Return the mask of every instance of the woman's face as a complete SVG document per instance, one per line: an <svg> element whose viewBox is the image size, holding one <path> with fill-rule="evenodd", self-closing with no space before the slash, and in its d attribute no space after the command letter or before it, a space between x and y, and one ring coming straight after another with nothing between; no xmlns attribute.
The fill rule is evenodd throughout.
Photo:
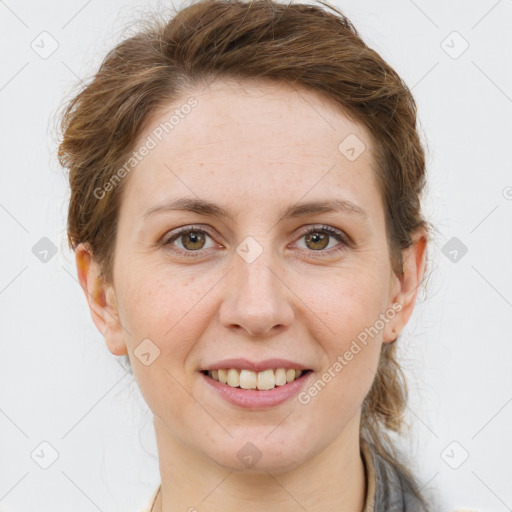
<svg viewBox="0 0 512 512"><path fill-rule="evenodd" d="M400 281L392 272L388 253L383 205L372 168L372 143L366 129L343 116L312 92L266 83L239 84L233 81L217 81L204 90L191 91L198 103L162 134L162 126L189 96L154 116L138 140L137 149L152 139L156 143L127 177L120 213L113 268L113 311L120 324L107 319L106 339L111 352L122 355L125 342L137 382L164 436L195 454L228 468L249 470L257 458L256 470L285 471L306 462L340 438L358 439L361 404L374 379L382 343L394 339L407 320L404 310L392 306L400 291ZM273 391L235 389L232 402L221 389L227 386L202 373L206 368L249 368L262 362L265 369L300 368L313 370L295 384L277 385ZM223 361L242 358L246 363ZM281 358L284 362L264 362Z"/></svg>

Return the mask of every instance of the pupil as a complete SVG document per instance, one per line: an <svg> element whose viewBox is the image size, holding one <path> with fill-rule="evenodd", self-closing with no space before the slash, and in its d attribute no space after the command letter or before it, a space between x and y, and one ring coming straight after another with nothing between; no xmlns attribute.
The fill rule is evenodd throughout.
<svg viewBox="0 0 512 512"><path fill-rule="evenodd" d="M308 241L313 244L321 244L320 248L319 246L315 247L315 249L322 248L326 246L325 242L327 238L326 234L315 232L317 233L313 233L308 236Z"/></svg>
<svg viewBox="0 0 512 512"><path fill-rule="evenodd" d="M203 242L204 237L196 232L190 232L184 236L187 241L183 243L186 247L188 245L189 250L190 249L196 249L200 248L202 240Z"/></svg>

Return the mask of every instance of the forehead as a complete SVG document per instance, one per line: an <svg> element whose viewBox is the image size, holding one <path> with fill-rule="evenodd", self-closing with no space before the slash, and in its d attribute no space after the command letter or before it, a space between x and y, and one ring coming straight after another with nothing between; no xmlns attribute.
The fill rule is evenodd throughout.
<svg viewBox="0 0 512 512"><path fill-rule="evenodd" d="M205 88L195 90L167 107L162 108L152 116L153 126L160 124L182 105L188 96L193 96L198 105L182 117L166 139L179 138L183 154L183 142L190 143L188 149L199 146L202 151L214 151L216 145L232 146L235 151L226 156L238 156L254 149L261 150L263 144L266 151L289 159L294 155L289 152L290 146L296 155L301 151L331 161L340 154L339 143L351 134L364 141L369 156L373 149L371 138L365 127L354 121L333 100L306 88L263 80L248 82L240 82L233 80L215 81Z"/></svg>
<svg viewBox="0 0 512 512"><path fill-rule="evenodd" d="M303 196L311 200L328 192L342 191L344 198L357 202L375 200L377 190L373 169L373 146L371 137L365 127L347 117L329 100L312 91L285 84L267 82L223 80L214 82L204 89L198 88L154 113L135 144L136 150L151 138L155 145L136 166L129 178L125 196L135 200L135 207L141 211L170 197L193 196L209 197L227 204L242 196L245 205L298 200ZM195 98L194 108L180 109L191 98ZM174 113L172 127L169 122Z"/></svg>

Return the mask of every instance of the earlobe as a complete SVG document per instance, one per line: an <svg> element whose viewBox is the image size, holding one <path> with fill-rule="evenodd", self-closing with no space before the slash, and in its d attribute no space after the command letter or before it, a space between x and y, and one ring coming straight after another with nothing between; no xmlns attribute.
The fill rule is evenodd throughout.
<svg viewBox="0 0 512 512"><path fill-rule="evenodd" d="M78 278L85 295L93 321L98 329L104 337L108 348L114 355L127 355L127 349L124 335L124 331L120 322L116 303L114 290L112 285L105 283L101 276L101 270L99 264L94 260L92 251L89 245L80 243L75 250L75 256Z"/></svg>
<svg viewBox="0 0 512 512"><path fill-rule="evenodd" d="M402 254L403 260L403 272L402 276L394 276L396 284L393 295L392 302L392 307L395 311L393 318L385 327L383 339L383 343L392 343L396 339L407 323L413 311L419 288L422 282L424 274L426 257L427 235L424 228L420 228L412 235L413 243L408 248L403 250Z"/></svg>

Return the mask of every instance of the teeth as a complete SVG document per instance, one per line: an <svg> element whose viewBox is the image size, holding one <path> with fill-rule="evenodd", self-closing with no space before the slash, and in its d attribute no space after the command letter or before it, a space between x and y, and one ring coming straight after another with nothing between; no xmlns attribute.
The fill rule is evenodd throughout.
<svg viewBox="0 0 512 512"><path fill-rule="evenodd" d="M270 390L277 386L281 386L298 378L304 373L300 370L279 368L275 370L269 369L257 373L253 371L245 369L240 370L231 368L229 369L221 369L208 371L208 375L215 380L233 387L239 387L243 389L249 389Z"/></svg>
<svg viewBox="0 0 512 512"><path fill-rule="evenodd" d="M286 376L286 370L282 368L275 370L275 382L276 386L280 386L286 384L287 381Z"/></svg>
<svg viewBox="0 0 512 512"><path fill-rule="evenodd" d="M274 370L270 369L258 373L257 378L257 388L261 390L267 390L275 388L275 381Z"/></svg>
<svg viewBox="0 0 512 512"><path fill-rule="evenodd" d="M228 374L227 370L223 369L219 369L218 372L219 381L222 383L227 384L228 379L227 374ZM211 372L208 373L211 375Z"/></svg>
<svg viewBox="0 0 512 512"><path fill-rule="evenodd" d="M240 387L244 389L255 389L257 386L257 375L255 372L244 369L240 371Z"/></svg>
<svg viewBox="0 0 512 512"><path fill-rule="evenodd" d="M229 369L227 375L227 384L232 387L239 387L240 383L240 373L235 369Z"/></svg>

